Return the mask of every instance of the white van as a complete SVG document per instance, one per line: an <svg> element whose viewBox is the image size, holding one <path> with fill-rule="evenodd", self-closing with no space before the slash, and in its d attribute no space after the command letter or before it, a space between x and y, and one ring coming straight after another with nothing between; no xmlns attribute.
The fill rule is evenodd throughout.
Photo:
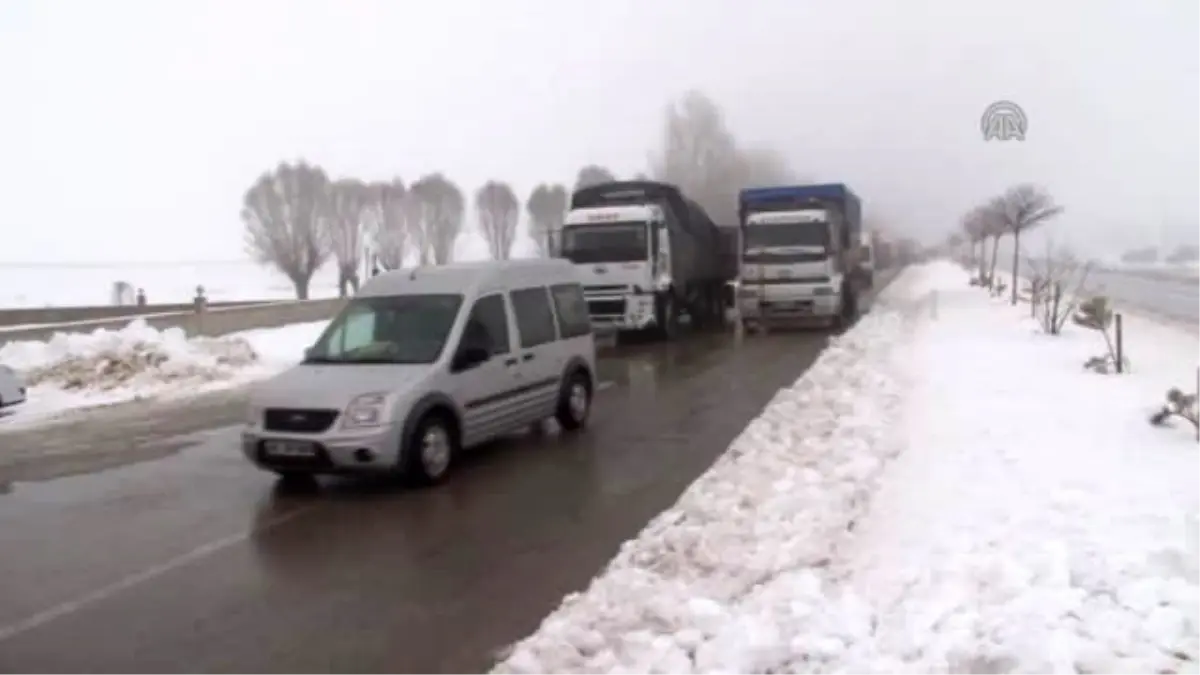
<svg viewBox="0 0 1200 675"><path fill-rule="evenodd" d="M287 478L360 471L398 471L424 484L444 479L459 451L554 416L566 432L586 426L595 389L595 343L582 290L571 262L557 259L454 264L388 272L372 278L327 327L299 365L261 384L253 391L242 439L243 452L254 464Z"/></svg>

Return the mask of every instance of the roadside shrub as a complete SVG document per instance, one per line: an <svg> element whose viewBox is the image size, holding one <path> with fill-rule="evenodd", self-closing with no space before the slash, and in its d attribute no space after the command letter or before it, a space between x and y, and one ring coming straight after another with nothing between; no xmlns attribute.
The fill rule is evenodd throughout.
<svg viewBox="0 0 1200 675"><path fill-rule="evenodd" d="M1089 358L1084 364L1085 369L1102 374L1107 374L1118 371L1117 364L1118 356L1111 332L1115 314L1110 305L1108 297L1097 295L1080 304L1072 317L1074 323L1082 327L1100 332L1104 339L1107 353ZM1129 360L1121 354L1122 364L1121 370L1128 370Z"/></svg>
<svg viewBox="0 0 1200 675"><path fill-rule="evenodd" d="M1055 249L1052 244L1048 244L1045 256L1039 259L1030 259L1027 264L1034 280L1031 290L1031 313L1037 320L1044 333L1051 335L1059 335L1079 304L1081 296L1086 286L1092 263L1082 263L1065 249Z"/></svg>
<svg viewBox="0 0 1200 675"><path fill-rule="evenodd" d="M1194 428L1200 429L1200 417L1197 406L1197 393L1186 394L1178 388L1171 388L1166 394L1166 404L1156 413L1150 419L1151 424L1158 426L1165 426L1171 417L1180 417L1191 423Z"/></svg>

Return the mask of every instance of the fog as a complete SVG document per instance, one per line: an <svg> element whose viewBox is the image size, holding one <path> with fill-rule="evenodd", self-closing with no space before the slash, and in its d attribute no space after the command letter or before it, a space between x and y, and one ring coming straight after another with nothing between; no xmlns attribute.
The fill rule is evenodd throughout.
<svg viewBox="0 0 1200 675"><path fill-rule="evenodd" d="M1105 256L1145 242L1169 246L1195 241L1199 227L1200 13L1196 1L980 2L730 0L433 2L279 0L179 2L8 0L0 5L0 145L0 261L90 261L235 260L245 256L239 202L256 177L282 160L303 158L335 175L412 180L429 171L442 171L469 191L491 178L508 180L522 197L539 181L570 182L582 164L597 163L626 176L645 169L661 133L665 106L689 89L698 88L720 104L738 141L775 149L804 177L848 183L863 199L868 216L891 231L933 242L953 231L964 210L1015 182L1039 182L1067 209L1046 231L1084 253ZM1014 100L1029 117L1025 141L984 141L979 119L990 102Z"/></svg>

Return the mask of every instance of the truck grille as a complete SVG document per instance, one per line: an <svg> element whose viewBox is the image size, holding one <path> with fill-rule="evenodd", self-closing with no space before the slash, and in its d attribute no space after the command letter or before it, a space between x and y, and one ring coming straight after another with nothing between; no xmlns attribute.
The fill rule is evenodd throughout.
<svg viewBox="0 0 1200 675"><path fill-rule="evenodd" d="M320 433L330 428L339 414L338 410L316 409L287 409L269 408L264 411L264 429L268 431L311 433Z"/></svg>
<svg viewBox="0 0 1200 675"><path fill-rule="evenodd" d="M599 299L587 301L589 314L593 316L623 316L625 312L625 301L622 297L617 299Z"/></svg>
<svg viewBox="0 0 1200 675"><path fill-rule="evenodd" d="M802 284L813 284L830 283L830 279L828 276L821 275L817 276L797 277L779 277L765 278L743 279L743 285L779 285Z"/></svg>

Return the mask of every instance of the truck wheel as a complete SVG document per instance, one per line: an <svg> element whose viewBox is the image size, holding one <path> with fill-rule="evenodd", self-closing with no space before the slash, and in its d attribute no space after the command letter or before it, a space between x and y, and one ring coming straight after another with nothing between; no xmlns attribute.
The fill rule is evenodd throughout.
<svg viewBox="0 0 1200 675"><path fill-rule="evenodd" d="M658 333L664 339L669 341L675 339L679 331L679 312L677 304L672 294L659 296L656 300L656 320Z"/></svg>
<svg viewBox="0 0 1200 675"><path fill-rule="evenodd" d="M858 314L858 300L857 293L849 287L843 289L841 306L838 313L832 323L832 327L839 332L846 330L853 324Z"/></svg>

